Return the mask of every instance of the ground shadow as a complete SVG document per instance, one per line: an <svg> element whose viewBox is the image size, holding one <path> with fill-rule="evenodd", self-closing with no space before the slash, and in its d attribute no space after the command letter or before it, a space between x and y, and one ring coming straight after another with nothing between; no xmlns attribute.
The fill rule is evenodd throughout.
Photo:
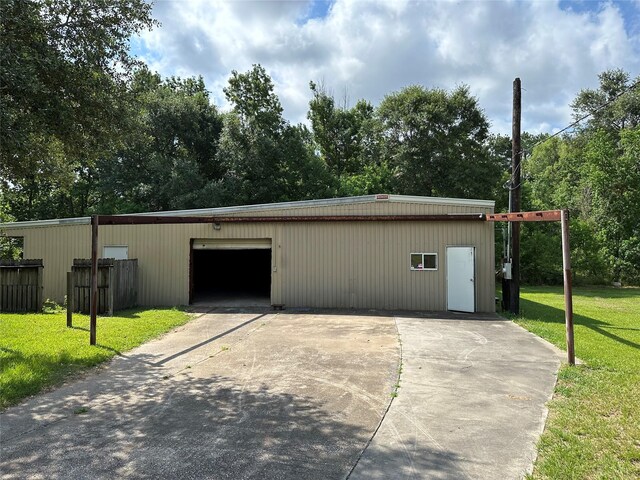
<svg viewBox="0 0 640 480"><path fill-rule="evenodd" d="M441 449L435 449L422 446L416 452L411 444L411 451L406 448L385 446L376 448L374 456L361 459L354 469L345 479L349 480L374 479L378 480L431 479L442 479L471 480L472 476L466 473L466 468L472 461L449 450ZM389 472L393 472L391 477Z"/></svg>
<svg viewBox="0 0 640 480"><path fill-rule="evenodd" d="M609 331L614 330L640 331L640 329L634 328L618 327L609 323L579 314L574 312L573 319L575 325L582 325L592 330L596 333L617 342L636 349L640 349L640 344ZM552 323L565 324L565 314L564 310L522 298L520 301L521 312L532 311L536 312L537 321L548 323Z"/></svg>
<svg viewBox="0 0 640 480"><path fill-rule="evenodd" d="M216 375L200 378L186 374L171 376L163 375L163 369L145 367L154 358L141 355L131 366L98 375L92 382L83 381L2 413L3 433L2 449L3 473L6 477L89 478L140 478L337 479L345 479L373 432L373 428L364 428L343 412L330 411L320 399L294 392L275 391L267 382L244 386L239 379ZM426 450L415 454L434 463L432 467L452 478L464 478L463 460L451 452ZM383 465L403 455L404 448L399 446L380 453ZM373 464L368 472L373 479L383 474ZM398 471L398 478L410 478L410 472Z"/></svg>
<svg viewBox="0 0 640 480"><path fill-rule="evenodd" d="M337 315L344 316L396 317L423 319L452 320L464 320L509 321L496 313L469 313L445 311L388 310L376 309L348 309L326 308L287 307L280 309L276 309L269 307L255 307L229 306L225 307L205 306L190 306L187 311L193 313L204 314L208 313L215 314L279 314L307 314L317 316L333 316Z"/></svg>
<svg viewBox="0 0 640 480"><path fill-rule="evenodd" d="M75 326L71 325L73 326L67 327L75 330L79 330L87 332L91 331L89 329L89 328Z"/></svg>
<svg viewBox="0 0 640 480"><path fill-rule="evenodd" d="M640 288L636 287L615 288L613 287L576 287L581 297L582 296L592 298L615 299L621 298L626 299L635 299L640 300Z"/></svg>
<svg viewBox="0 0 640 480"><path fill-rule="evenodd" d="M221 333L181 351L164 358L153 365L160 366L172 360L188 353L212 342L244 327L264 317L267 314L260 314Z"/></svg>

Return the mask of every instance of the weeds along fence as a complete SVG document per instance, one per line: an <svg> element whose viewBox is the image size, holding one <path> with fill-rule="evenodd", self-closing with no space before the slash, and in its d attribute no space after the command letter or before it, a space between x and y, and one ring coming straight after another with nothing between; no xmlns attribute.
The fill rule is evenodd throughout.
<svg viewBox="0 0 640 480"><path fill-rule="evenodd" d="M41 312L43 304L43 281L42 283L44 265L42 259L25 259L23 260L0 260L0 312Z"/></svg>
<svg viewBox="0 0 640 480"><path fill-rule="evenodd" d="M114 311L130 308L137 305L138 295L138 259L122 260L116 260L109 258L98 259L98 291L97 310L98 314L112 315ZM73 294L72 305L75 312L89 313L91 292L91 259L74 259L72 269L72 290Z"/></svg>

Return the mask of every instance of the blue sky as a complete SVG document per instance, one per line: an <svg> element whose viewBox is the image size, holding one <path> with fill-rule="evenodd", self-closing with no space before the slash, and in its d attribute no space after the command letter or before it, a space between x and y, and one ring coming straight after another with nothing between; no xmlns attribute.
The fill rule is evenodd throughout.
<svg viewBox="0 0 640 480"><path fill-rule="evenodd" d="M387 94L412 84L451 89L462 84L468 85L491 121L493 131L510 133L512 81L518 75L523 83L523 128L532 132L554 132L571 122L570 103L581 89L597 87L597 74L610 68L622 68L634 77L640 75L640 0L604 2L594 1L517 0L501 1L433 1L377 0L293 1L157 0L152 14L163 25L132 40L132 50L162 75L203 76L214 103L223 110L227 108L222 90L232 70L245 71L255 63L261 63L273 78L288 119L293 122L304 121L311 93L308 86L311 80L321 83L342 102L352 106L361 97L377 105Z"/></svg>
<svg viewBox="0 0 640 480"><path fill-rule="evenodd" d="M304 16L304 20L314 19L318 18L320 19L326 17L333 2L331 1L316 0L312 0L309 4L308 11Z"/></svg>

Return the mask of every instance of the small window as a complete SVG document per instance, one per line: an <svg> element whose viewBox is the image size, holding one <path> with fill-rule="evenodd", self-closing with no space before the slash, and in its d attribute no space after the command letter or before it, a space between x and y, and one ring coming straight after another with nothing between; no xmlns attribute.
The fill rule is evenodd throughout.
<svg viewBox="0 0 640 480"><path fill-rule="evenodd" d="M128 260L128 246L124 245L114 245L110 246L104 246L103 253L103 258L112 258L116 260Z"/></svg>
<svg viewBox="0 0 640 480"><path fill-rule="evenodd" d="M429 270L433 271L438 269L437 260L437 253L411 253L411 262L410 269L413 270L420 271Z"/></svg>

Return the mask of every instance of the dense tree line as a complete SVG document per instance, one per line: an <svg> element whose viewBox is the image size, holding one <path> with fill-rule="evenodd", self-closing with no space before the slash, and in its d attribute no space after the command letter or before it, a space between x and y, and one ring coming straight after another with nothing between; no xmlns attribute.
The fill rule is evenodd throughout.
<svg viewBox="0 0 640 480"><path fill-rule="evenodd" d="M162 78L127 53L129 36L154 25L148 4L141 0L118 2L66 0L0 0L0 116L2 140L0 147L0 222L88 215L94 213L125 213L273 202L377 193L496 199L498 210L506 210L511 145L508 137L490 134L488 119L466 85L449 91L413 85L387 95L378 106L361 99L354 106L340 105L324 86L312 82L307 124L291 124L285 118L270 75L258 64L246 72L232 72L224 92L232 108L222 113L212 103L203 78ZM639 281L640 244L637 219L640 207L638 93L617 97L631 82L621 70L603 73L601 89L580 92L572 106L577 116L594 113L577 133L546 141L544 136L523 135L531 153L524 161L524 207L534 209L570 207L576 274L589 281ZM523 280L553 283L561 278L558 230L554 225L525 226L523 233Z"/></svg>
<svg viewBox="0 0 640 480"><path fill-rule="evenodd" d="M376 107L361 99L353 108L336 106L334 98L313 84L308 116L310 126L286 122L271 79L263 67L255 64L247 73L232 72L224 92L233 109L223 114L212 104L202 78L162 78L141 65L132 73L121 106L120 128L99 141L102 147L84 157L60 153L54 160L68 170L59 175L33 166L23 173L19 153L9 153L4 174L5 199L13 216L22 220L86 215L95 212L120 213L272 202L387 192L403 194L478 198L493 192L502 170L501 159L491 154L488 120L466 86L450 92L413 85L389 95ZM37 159L47 166L46 154Z"/></svg>
<svg viewBox="0 0 640 480"><path fill-rule="evenodd" d="M575 271L586 281L618 281L640 284L640 77L633 80L621 69L601 73L599 89L581 91L571 105L576 119L591 114L573 133L541 142L536 146L524 164L525 184L525 207L533 209L568 208L571 216L572 255ZM545 282L557 281L562 274L559 264L559 253L551 248L559 240L559 233L548 226L527 225L523 231L525 275L530 280Z"/></svg>

